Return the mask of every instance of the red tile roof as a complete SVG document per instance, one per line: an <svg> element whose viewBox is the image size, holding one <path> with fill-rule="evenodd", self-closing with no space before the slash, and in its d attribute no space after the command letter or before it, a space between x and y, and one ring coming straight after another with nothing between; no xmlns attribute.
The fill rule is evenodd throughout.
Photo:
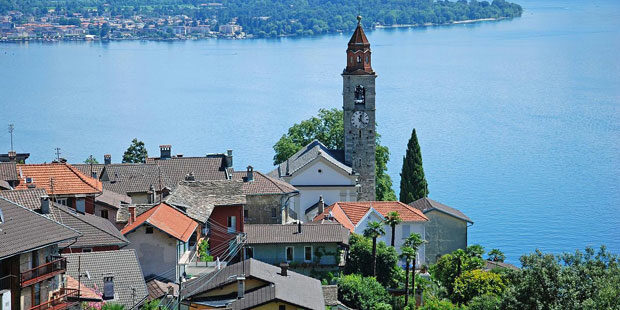
<svg viewBox="0 0 620 310"><path fill-rule="evenodd" d="M50 164L18 164L16 168L20 179L20 182L16 189L27 189L29 185L34 184L36 188L44 188L49 195L96 194L102 192L102 183L95 179L85 175L71 165L64 163L52 163ZM31 179L33 183L26 183L27 178Z"/></svg>
<svg viewBox="0 0 620 310"><path fill-rule="evenodd" d="M354 232L355 227L368 212L371 207L385 217L390 211L396 211L404 222L421 222L429 220L421 211L398 201L364 201L360 202L337 202L326 208L322 214L317 215L314 219L316 223L326 218L330 213L333 218L345 227Z"/></svg>
<svg viewBox="0 0 620 310"><path fill-rule="evenodd" d="M129 224L122 229L121 233L125 235L131 232L145 223L147 223L157 228L180 241L187 242L199 224L177 209L165 203L160 203L160 204L139 215L133 223Z"/></svg>

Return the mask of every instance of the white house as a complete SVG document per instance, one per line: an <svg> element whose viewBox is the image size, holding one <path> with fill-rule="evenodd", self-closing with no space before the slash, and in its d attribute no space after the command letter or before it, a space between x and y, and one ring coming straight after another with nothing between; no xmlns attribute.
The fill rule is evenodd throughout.
<svg viewBox="0 0 620 310"><path fill-rule="evenodd" d="M185 266L179 262L181 258L189 249L188 241L197 228L199 224L177 209L165 203L161 203L136 217L134 209L129 208L130 218L127 225L121 231L130 242L127 247L135 250L145 277L154 277L175 282L185 271Z"/></svg>
<svg viewBox="0 0 620 310"><path fill-rule="evenodd" d="M317 205L322 197L325 205L329 205L339 201L357 201L357 175L353 172L352 168L344 163L344 150L330 150L318 140L314 140L296 153L270 173L270 176L282 179L299 190L299 195L295 197L291 207L294 217L303 222L312 220L318 211Z"/></svg>
<svg viewBox="0 0 620 310"><path fill-rule="evenodd" d="M364 201L360 202L337 202L329 206L320 214L314 218L314 222L329 221L337 221L352 232L358 234L362 234L371 221L383 222L388 213L392 211L397 212L403 222L395 227L395 248L400 254L400 248L403 244L406 238L412 233L418 233L423 239L425 235L425 227L429 219L419 210L400 202L394 201ZM418 268L426 263L425 256L425 245L422 245L418 250L416 262L416 267ZM390 226L386 225L384 227L386 234L380 237L377 241L382 241L389 245L391 244L391 236L392 232Z"/></svg>

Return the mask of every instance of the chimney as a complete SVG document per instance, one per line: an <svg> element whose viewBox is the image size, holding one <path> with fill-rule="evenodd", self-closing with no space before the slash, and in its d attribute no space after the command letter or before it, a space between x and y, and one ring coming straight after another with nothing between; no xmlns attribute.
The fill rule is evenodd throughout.
<svg viewBox="0 0 620 310"><path fill-rule="evenodd" d="M284 262L280 263L281 270L280 275L283 276L288 276L287 271L288 273L289 264L287 262Z"/></svg>
<svg viewBox="0 0 620 310"><path fill-rule="evenodd" d="M233 156L232 152L234 152L230 149L228 149L226 154L225 161L226 168L229 168L233 166Z"/></svg>
<svg viewBox="0 0 620 310"><path fill-rule="evenodd" d="M160 159L170 159L171 157L171 145L160 145Z"/></svg>
<svg viewBox="0 0 620 310"><path fill-rule="evenodd" d="M104 157L104 164L107 165L111 164L111 154L105 154Z"/></svg>
<svg viewBox="0 0 620 310"><path fill-rule="evenodd" d="M246 181L248 182L252 182L254 180L253 175L253 168L252 166L248 166L247 168Z"/></svg>
<svg viewBox="0 0 620 310"><path fill-rule="evenodd" d="M191 172L185 176L185 181L195 181L195 176L193 172Z"/></svg>
<svg viewBox="0 0 620 310"><path fill-rule="evenodd" d="M41 206L40 204L41 214L48 214L50 213L50 209L49 202L50 204L49 196L45 195L44 195L40 197Z"/></svg>
<svg viewBox="0 0 620 310"><path fill-rule="evenodd" d="M244 297L245 287L245 276L242 275L237 277L238 289L237 299L241 299Z"/></svg>
<svg viewBox="0 0 620 310"><path fill-rule="evenodd" d="M324 201L322 196L321 194L318 204L318 214L322 214L324 212L324 208L325 206Z"/></svg>
<svg viewBox="0 0 620 310"><path fill-rule="evenodd" d="M128 206L129 215L128 224L133 224L131 223L135 222L135 206Z"/></svg>
<svg viewBox="0 0 620 310"><path fill-rule="evenodd" d="M10 162L16 162L16 159L17 155L15 151L11 150L9 151L8 152L8 157Z"/></svg>
<svg viewBox="0 0 620 310"><path fill-rule="evenodd" d="M302 232L302 226L301 221L298 221L298 231L297 231L300 235Z"/></svg>

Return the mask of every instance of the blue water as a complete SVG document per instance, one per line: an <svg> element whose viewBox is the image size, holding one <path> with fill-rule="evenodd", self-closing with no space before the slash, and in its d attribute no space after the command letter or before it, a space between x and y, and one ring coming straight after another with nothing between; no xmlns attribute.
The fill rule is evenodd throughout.
<svg viewBox="0 0 620 310"><path fill-rule="evenodd" d="M389 170L397 190L402 159L412 127L417 127L431 198L461 209L476 222L470 229L469 242L504 250L510 262L518 263L518 257L537 248L558 253L606 243L613 252L620 253L620 1L524 0L524 17L508 21L426 28L377 30L367 34L373 46L373 67L377 72L377 107L378 129L392 154ZM341 74L348 34L296 39L227 41L72 43L0 44L0 125L15 123L15 149L31 153L30 163L53 160L56 146L70 162L80 162L93 153L101 162L103 154L110 153L117 162L133 137L144 140L150 154L158 154L158 144L172 144L174 153L197 155L234 149L235 165L239 170L250 164L263 171L272 170L273 145L291 124L314 115L319 108L341 108ZM9 149L9 134L4 129L0 134L0 151Z"/></svg>

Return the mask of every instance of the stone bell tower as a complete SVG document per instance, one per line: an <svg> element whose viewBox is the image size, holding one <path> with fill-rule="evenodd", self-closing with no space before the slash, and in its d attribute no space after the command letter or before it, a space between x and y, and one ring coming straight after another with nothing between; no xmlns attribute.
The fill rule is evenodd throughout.
<svg viewBox="0 0 620 310"><path fill-rule="evenodd" d="M342 74L343 78L343 99L344 121L345 155L345 162L353 168L354 172L359 174L358 181L360 185L358 196L358 201L375 201L375 140L376 136L375 129L375 80L377 76L371 66L371 55L370 44L363 30L361 22L361 16L357 16L358 24L348 44L347 53L347 65Z"/></svg>

